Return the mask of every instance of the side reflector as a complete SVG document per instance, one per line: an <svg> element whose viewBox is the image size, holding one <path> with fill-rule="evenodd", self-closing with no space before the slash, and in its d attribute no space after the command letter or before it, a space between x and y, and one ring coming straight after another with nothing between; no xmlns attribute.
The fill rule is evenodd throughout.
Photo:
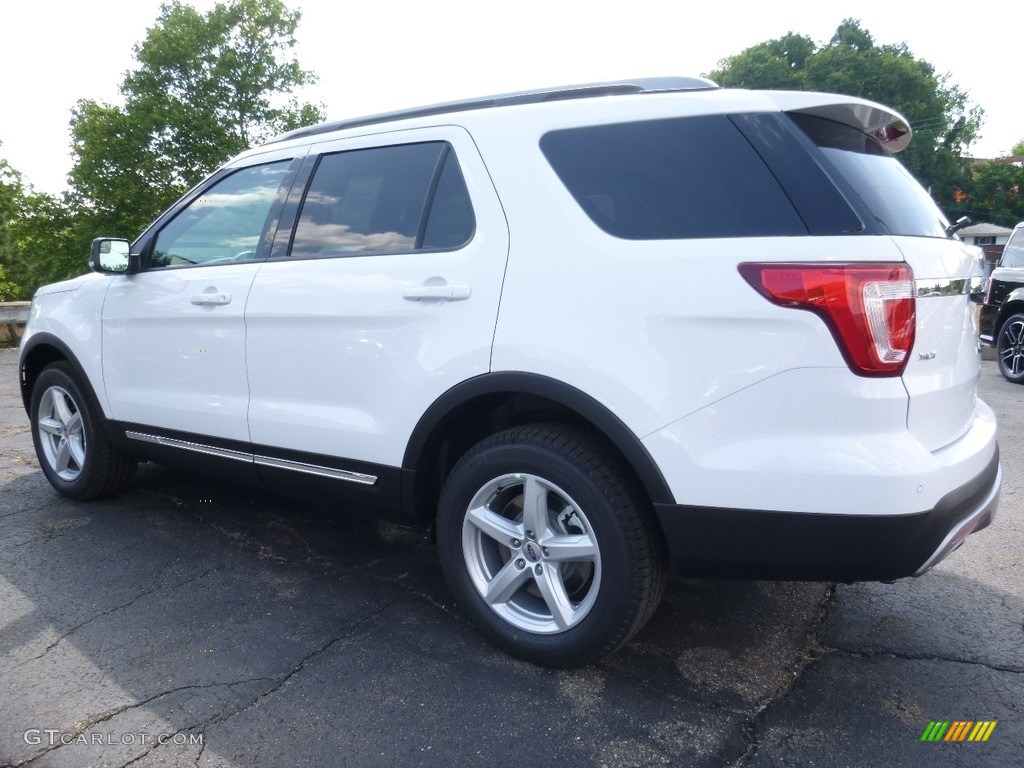
<svg viewBox="0 0 1024 768"><path fill-rule="evenodd" d="M865 376L899 376L908 361L915 337L916 315L912 270L906 263L797 263L791 264L745 263L738 266L740 273L754 289L779 306L810 311L823 318L852 372Z"/></svg>

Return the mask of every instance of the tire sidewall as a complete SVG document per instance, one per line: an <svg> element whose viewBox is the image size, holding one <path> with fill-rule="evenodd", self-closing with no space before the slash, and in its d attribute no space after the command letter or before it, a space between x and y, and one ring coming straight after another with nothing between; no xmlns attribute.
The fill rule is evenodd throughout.
<svg viewBox="0 0 1024 768"><path fill-rule="evenodd" d="M50 483L62 494L74 498L80 498L89 495L95 474L96 453L98 444L97 423L93 406L75 377L66 366L58 363L47 367L40 374L34 383L31 402L31 424L33 441L40 466ZM73 481L65 481L51 468L42 449L42 439L39 426L39 408L44 393L52 386L59 386L69 393L81 415L85 440L85 459L79 476Z"/></svg>
<svg viewBox="0 0 1024 768"><path fill-rule="evenodd" d="M1006 370L1003 364L1002 356L1003 346L1003 335L1004 331L1009 324L1017 321L1024 322L1024 314L1019 313L1008 317L1000 327L997 338L996 350L997 362L1001 374L1009 381L1015 383L1024 383L1024 372L1015 375Z"/></svg>
<svg viewBox="0 0 1024 768"><path fill-rule="evenodd" d="M573 666L588 661L612 643L632 599L633 583L630 567L633 559L625 543L618 516L596 480L580 467L556 452L544 447L523 443L490 446L469 456L454 469L441 497L438 519L438 546L443 569L457 600L486 636L508 652L535 662L555 666ZM465 514L475 493L494 478L513 473L533 474L551 482L566 492L577 503L589 522L600 551L602 575L597 598L589 613L575 626L558 634L537 634L513 626L500 617L482 598L469 576L462 545L462 534Z"/></svg>

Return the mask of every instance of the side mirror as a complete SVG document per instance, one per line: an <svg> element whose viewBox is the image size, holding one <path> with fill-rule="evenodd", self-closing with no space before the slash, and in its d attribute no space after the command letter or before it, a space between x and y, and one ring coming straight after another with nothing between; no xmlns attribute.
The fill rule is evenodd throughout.
<svg viewBox="0 0 1024 768"><path fill-rule="evenodd" d="M108 274L132 274L139 271L139 255L130 253L130 242L124 239L100 237L92 240L90 266L93 271Z"/></svg>

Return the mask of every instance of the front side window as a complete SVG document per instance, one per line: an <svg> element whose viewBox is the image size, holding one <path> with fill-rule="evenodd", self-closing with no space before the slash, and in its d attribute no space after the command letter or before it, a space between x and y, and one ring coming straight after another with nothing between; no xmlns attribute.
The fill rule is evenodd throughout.
<svg viewBox="0 0 1024 768"><path fill-rule="evenodd" d="M291 161L287 160L242 169L219 181L194 200L160 231L155 241L149 267L158 268L222 264L255 259L271 208Z"/></svg>
<svg viewBox="0 0 1024 768"><path fill-rule="evenodd" d="M348 151L324 155L319 162L303 201L290 253L292 258L315 258L405 252L426 248L457 248L472 238L475 222L464 180L451 147L446 142L429 142Z"/></svg>

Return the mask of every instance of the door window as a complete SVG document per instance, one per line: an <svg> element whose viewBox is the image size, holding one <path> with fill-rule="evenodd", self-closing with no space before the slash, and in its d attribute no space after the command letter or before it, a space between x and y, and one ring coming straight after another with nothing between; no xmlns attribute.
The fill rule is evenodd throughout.
<svg viewBox="0 0 1024 768"><path fill-rule="evenodd" d="M159 268L222 264L256 259L261 239L265 239L265 230L268 216L291 161L287 160L269 164L244 168L219 181L194 200L160 231L156 239L149 264L150 268Z"/></svg>
<svg viewBox="0 0 1024 768"><path fill-rule="evenodd" d="M424 248L450 249L462 246L473 236L475 220L463 177L451 147L446 142L430 142L349 151L325 155L320 159L302 205L290 254L292 258L313 258L407 252Z"/></svg>

